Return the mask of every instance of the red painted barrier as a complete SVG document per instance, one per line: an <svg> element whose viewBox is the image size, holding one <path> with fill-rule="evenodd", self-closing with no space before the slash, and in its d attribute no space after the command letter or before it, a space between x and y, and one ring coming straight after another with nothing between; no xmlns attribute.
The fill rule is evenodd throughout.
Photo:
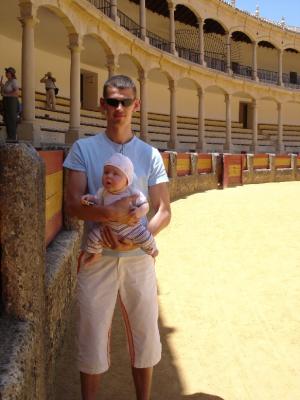
<svg viewBox="0 0 300 400"><path fill-rule="evenodd" d="M270 168L269 163L269 155L267 154L255 154L253 157L253 169L268 169Z"/></svg>
<svg viewBox="0 0 300 400"><path fill-rule="evenodd" d="M177 156L177 176L185 176L190 174L190 155L185 153L178 153Z"/></svg>
<svg viewBox="0 0 300 400"><path fill-rule="evenodd" d="M46 218L46 227L45 238L46 246L53 240L62 227L63 221L62 209L63 195L63 150L58 150L56 151L40 151L38 152L40 156L45 162L46 176L45 182L46 186L46 204L45 208Z"/></svg>
<svg viewBox="0 0 300 400"><path fill-rule="evenodd" d="M169 153L165 152L161 152L160 154L161 154L165 168L166 171L169 176Z"/></svg>
<svg viewBox="0 0 300 400"><path fill-rule="evenodd" d="M242 185L243 181L242 180L242 174L244 162L245 155L229 155L225 154L227 155L223 155L223 188L230 187L228 186L233 186Z"/></svg>
<svg viewBox="0 0 300 400"><path fill-rule="evenodd" d="M197 172L200 173L212 173L213 169L212 164L212 154L200 153L198 154L197 167Z"/></svg>

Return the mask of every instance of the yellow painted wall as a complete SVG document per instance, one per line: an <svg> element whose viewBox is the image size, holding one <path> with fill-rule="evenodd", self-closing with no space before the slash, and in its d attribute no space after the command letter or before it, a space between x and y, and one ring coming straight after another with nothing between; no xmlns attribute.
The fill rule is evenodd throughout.
<svg viewBox="0 0 300 400"><path fill-rule="evenodd" d="M60 95L69 97L70 63L70 59L65 58L36 49L36 89L40 91L44 91L44 85L39 82L40 79L49 69L57 79L57 85L60 89ZM169 92L166 78L162 84L150 79L148 87L148 96L149 112L169 114L170 105ZM0 36L0 50L1 54L5 54L5 58L1 56L0 63L1 74L4 74L4 67L13 66L17 69L17 77L21 86L21 43L1 35ZM179 87L177 90L177 111L178 115L185 116L197 117L198 107L198 97L195 89L190 89ZM205 98L206 118L210 119L225 120L225 110L224 95L213 93L206 93ZM258 123L277 123L277 109L274 102L264 100L259 102L258 115ZM300 125L300 104L294 104L290 103L283 108L283 119L285 124L296 124ZM85 64L81 64L81 68L87 71L91 71L98 74L98 92L97 99L101 96L103 83L107 78L107 70ZM232 101L232 121L238 121L239 117L239 101L245 101L245 99L239 99L233 96ZM246 49L250 50L251 46L245 45L243 50L245 58L245 65L250 57L250 52ZM288 57L288 61L292 63L300 55L285 53ZM123 68L121 63L119 73L129 72ZM139 94L139 84L135 78L135 80ZM10 51L6 51L9 47Z"/></svg>

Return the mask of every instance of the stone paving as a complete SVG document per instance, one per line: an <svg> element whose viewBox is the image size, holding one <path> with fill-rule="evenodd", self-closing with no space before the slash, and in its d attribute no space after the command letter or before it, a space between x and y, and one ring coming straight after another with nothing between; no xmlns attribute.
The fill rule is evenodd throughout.
<svg viewBox="0 0 300 400"><path fill-rule="evenodd" d="M160 253L156 266L159 286L160 320L163 354L162 360L155 369L152 400L300 400L300 248L299 244L300 228L300 181L246 186L223 190L214 190L189 196L172 203L173 219L171 225L157 237ZM112 366L110 371L104 375L99 400L134 400L134 394L122 324L118 311L113 324L112 339ZM73 325L71 324L58 362L56 385L57 395L56 400L80 400L79 381L74 359L76 355L73 338Z"/></svg>

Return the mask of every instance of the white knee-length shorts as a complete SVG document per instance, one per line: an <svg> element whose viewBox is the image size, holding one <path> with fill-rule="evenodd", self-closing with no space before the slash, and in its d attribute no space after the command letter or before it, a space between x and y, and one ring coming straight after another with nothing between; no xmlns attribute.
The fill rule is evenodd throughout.
<svg viewBox="0 0 300 400"><path fill-rule="evenodd" d="M154 260L150 255L146 255L119 257L121 258L104 255L98 261L88 266L80 265L78 276L77 289L78 316L77 323L78 365L80 371L89 374L97 374L105 372L110 366L110 331L115 305L118 297L120 302L123 318L125 323L128 341L128 345L132 366L138 368L151 367L158 363L161 357L161 345L158 327L158 310L157 287Z"/></svg>

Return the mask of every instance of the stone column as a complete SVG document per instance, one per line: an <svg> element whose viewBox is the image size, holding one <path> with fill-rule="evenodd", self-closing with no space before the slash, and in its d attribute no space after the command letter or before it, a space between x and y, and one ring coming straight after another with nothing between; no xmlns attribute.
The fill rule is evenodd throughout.
<svg viewBox="0 0 300 400"><path fill-rule="evenodd" d="M116 65L115 56L113 55L108 55L107 58L107 62L106 66L108 70L108 78L110 78L117 73L116 72L116 71L118 67L117 63Z"/></svg>
<svg viewBox="0 0 300 400"><path fill-rule="evenodd" d="M196 145L196 150L199 152L204 152L205 150L206 145L205 140L205 110L204 93L202 89L203 88L198 88L198 141Z"/></svg>
<svg viewBox="0 0 300 400"><path fill-rule="evenodd" d="M226 139L225 143L224 148L227 152L231 152L232 148L231 126L231 95L229 94L225 94L226 112Z"/></svg>
<svg viewBox="0 0 300 400"><path fill-rule="evenodd" d="M205 58L204 39L204 21L200 18L198 19L199 39L199 63L204 66L206 64L205 62Z"/></svg>
<svg viewBox="0 0 300 400"><path fill-rule="evenodd" d="M227 51L226 58L226 70L228 74L232 74L231 63L231 45L230 41L231 37L231 33L228 33L226 39L226 47Z"/></svg>
<svg viewBox="0 0 300 400"><path fill-rule="evenodd" d="M25 347L25 354L29 354L30 349L30 360L24 359L24 354L12 355L12 360L24 360L20 366L26 369L22 373L29 378L26 393L27 399L47 399L46 391L48 375L45 370L47 350L45 338L46 319L45 254L45 175L44 166L33 147L23 144L12 144L0 146L0 179L1 195L0 199L1 219L1 237L2 257L1 262L2 296L5 314L13 321L22 321L23 328L20 342L16 342L16 349L21 348L20 343L31 343L29 348ZM17 398L20 388L17 377L10 376L8 380L1 380L0 394L5 384L12 386L8 393L0 398L7 399L13 397ZM14 341L19 337L18 329L10 332L14 337ZM2 367L1 373L3 378L7 371ZM24 398L25 394L22 392L19 397ZM30 336L30 342L26 340Z"/></svg>
<svg viewBox="0 0 300 400"><path fill-rule="evenodd" d="M69 34L69 47L71 54L70 82L70 123L68 132L65 139L66 143L70 144L79 138L80 134L80 113L81 109L80 98L80 56L82 48L81 45L81 40L78 34Z"/></svg>
<svg viewBox="0 0 300 400"><path fill-rule="evenodd" d="M39 147L41 139L40 134L40 129L35 120L35 81L36 77L35 60L34 28L39 21L33 14L30 5L24 4L20 6L21 17L19 19L22 26L22 73L21 71L22 79L22 122L18 128L18 139L29 141Z"/></svg>
<svg viewBox="0 0 300 400"><path fill-rule="evenodd" d="M169 82L170 98L170 140L168 143L168 149L172 150L176 150L178 146L177 129L177 121L176 100L176 83L174 80L170 80Z"/></svg>
<svg viewBox="0 0 300 400"><path fill-rule="evenodd" d="M117 0L111 0L111 19L115 21L116 23L117 21Z"/></svg>
<svg viewBox="0 0 300 400"><path fill-rule="evenodd" d="M139 73L140 93L141 106L140 111L140 137L143 141L147 142L149 141L148 134L148 111L147 96L147 73L143 70L142 69Z"/></svg>
<svg viewBox="0 0 300 400"><path fill-rule="evenodd" d="M256 81L258 81L257 61L257 52L258 44L257 42L253 42L253 57L252 74L252 79Z"/></svg>
<svg viewBox="0 0 300 400"><path fill-rule="evenodd" d="M144 40L145 40L146 36L146 9L145 0L140 0L139 14L139 18L141 30L141 39Z"/></svg>
<svg viewBox="0 0 300 400"><path fill-rule="evenodd" d="M257 115L257 101L254 99L253 98L252 105L252 126L253 134L252 149L253 153L256 153L258 150L258 134Z"/></svg>
<svg viewBox="0 0 300 400"><path fill-rule="evenodd" d="M278 84L279 86L283 86L283 54L283 50L279 49L278 52Z"/></svg>
<svg viewBox="0 0 300 400"><path fill-rule="evenodd" d="M169 39L171 48L170 50L172 54L176 55L175 35L175 10L176 6L173 3L169 2L168 1L169 15L169 20L170 18L169 25Z"/></svg>
<svg viewBox="0 0 300 400"><path fill-rule="evenodd" d="M284 152L283 133L283 127L282 108L282 103L278 103L277 106L278 116L278 136L277 145L277 149L276 149L278 153L282 153Z"/></svg>

